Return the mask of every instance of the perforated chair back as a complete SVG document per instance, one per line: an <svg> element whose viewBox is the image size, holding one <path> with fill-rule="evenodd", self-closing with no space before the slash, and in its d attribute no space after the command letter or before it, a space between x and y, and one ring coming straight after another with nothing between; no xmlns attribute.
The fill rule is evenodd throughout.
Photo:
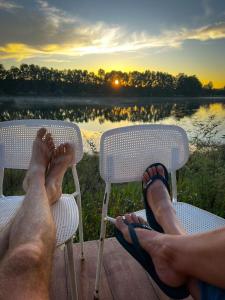
<svg viewBox="0 0 225 300"><path fill-rule="evenodd" d="M179 169L187 162L189 155L188 139L185 131L181 128L177 126L165 125L134 125L110 130L104 133L103 133L100 144L100 172L101 176L106 182L115 183L136 181L140 181L144 171L148 165L157 162L163 163L167 168L169 172L173 172Z"/></svg>
<svg viewBox="0 0 225 300"><path fill-rule="evenodd" d="M27 169L31 158L32 145L37 133L37 130L44 126L50 133L52 133L56 146L62 143L68 142L74 144L75 150L75 163L77 163L82 159L83 155L83 147L81 135L79 127L75 124L67 122L55 120L17 120L15 121L6 121L0 123L0 168Z"/></svg>

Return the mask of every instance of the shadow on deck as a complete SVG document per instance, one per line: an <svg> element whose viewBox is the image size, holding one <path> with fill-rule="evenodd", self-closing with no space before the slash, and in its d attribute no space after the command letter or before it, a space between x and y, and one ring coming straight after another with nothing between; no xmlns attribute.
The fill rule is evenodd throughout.
<svg viewBox="0 0 225 300"><path fill-rule="evenodd" d="M105 242L103 264L100 288L100 300L144 300L148 299L153 300L168 300L169 298L162 293L139 264L119 245L115 238L105 239ZM81 262L80 257L79 244L74 244L73 248L75 261L75 268L77 276L79 300L93 300L95 278L97 259L97 255L98 241L89 241L84 243L85 260ZM51 293L51 300L69 300L66 275L64 250L58 249L55 255L54 267L53 271Z"/></svg>

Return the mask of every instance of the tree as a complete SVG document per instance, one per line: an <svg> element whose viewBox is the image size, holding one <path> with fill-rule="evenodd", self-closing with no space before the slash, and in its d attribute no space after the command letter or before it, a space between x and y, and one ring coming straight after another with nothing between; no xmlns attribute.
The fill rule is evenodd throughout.
<svg viewBox="0 0 225 300"><path fill-rule="evenodd" d="M207 90L212 90L213 89L213 85L212 81L210 81L202 87Z"/></svg>
<svg viewBox="0 0 225 300"><path fill-rule="evenodd" d="M15 80L21 79L20 78L21 73L19 68L14 66L13 65L10 69L9 76L8 78Z"/></svg>
<svg viewBox="0 0 225 300"><path fill-rule="evenodd" d="M188 76L184 74L179 74L177 78L177 84L176 89L178 93L178 94L186 96L197 96L201 94L202 90L202 85L198 78L194 75L190 76Z"/></svg>
<svg viewBox="0 0 225 300"><path fill-rule="evenodd" d="M98 77L100 78L100 82L102 85L105 81L105 71L103 69L99 69L98 72Z"/></svg>
<svg viewBox="0 0 225 300"><path fill-rule="evenodd" d="M3 65L4 64L0 64L0 80L4 80L6 76L7 73Z"/></svg>

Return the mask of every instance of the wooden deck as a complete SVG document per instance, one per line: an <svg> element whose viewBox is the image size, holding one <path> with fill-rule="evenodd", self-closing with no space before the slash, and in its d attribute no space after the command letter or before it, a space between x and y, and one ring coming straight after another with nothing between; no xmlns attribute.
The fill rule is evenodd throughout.
<svg viewBox="0 0 225 300"><path fill-rule="evenodd" d="M114 238L105 240L104 256L100 288L100 300L144 300L148 299L153 300L168 300L169 298L162 293L139 264L124 250ZM75 268L77 276L79 300L93 300L93 296L97 259L97 241L90 241L84 243L85 260L81 261L79 257L79 245L75 243L73 247L75 262ZM62 249L58 249L55 255L53 272L52 277L51 296L51 300L69 300L67 286L66 269L64 252Z"/></svg>

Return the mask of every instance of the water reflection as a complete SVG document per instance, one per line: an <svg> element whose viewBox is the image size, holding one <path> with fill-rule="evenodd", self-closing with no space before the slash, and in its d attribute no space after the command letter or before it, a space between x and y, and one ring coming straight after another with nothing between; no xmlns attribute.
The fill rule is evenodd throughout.
<svg viewBox="0 0 225 300"><path fill-rule="evenodd" d="M134 101L115 101L109 103L108 99L101 98L93 104L93 100L83 104L86 100L74 101L71 99L62 99L58 100L53 98L37 99L31 99L27 98L23 99L18 98L8 99L0 98L0 120L3 121L17 119L29 119L33 118L38 119L52 119L67 120L73 122L78 123L83 133L87 149L93 142L98 149L100 134L108 129L127 125L149 123L177 124L187 130L191 136L196 129L193 125L198 121L207 123L210 116L214 116L216 121L221 122L219 134L224 134L225 126L225 99L220 99L220 102L213 103L216 99L200 100L175 99L174 101L164 99L159 101L146 100Z"/></svg>
<svg viewBox="0 0 225 300"><path fill-rule="evenodd" d="M121 105L110 106L102 104L89 105L61 103L52 105L52 102L30 102L26 103L22 102L19 103L14 100L6 101L1 101L0 98L1 121L16 119L31 118L43 118L69 120L72 122L80 123L98 120L101 125L106 121L117 122L124 120L131 122L135 122L139 121L146 122L156 122L172 115L177 119L183 118L185 116L190 115L199 108L200 104L196 103L182 102L184 103L158 103L142 105L141 103L138 105L121 106Z"/></svg>

